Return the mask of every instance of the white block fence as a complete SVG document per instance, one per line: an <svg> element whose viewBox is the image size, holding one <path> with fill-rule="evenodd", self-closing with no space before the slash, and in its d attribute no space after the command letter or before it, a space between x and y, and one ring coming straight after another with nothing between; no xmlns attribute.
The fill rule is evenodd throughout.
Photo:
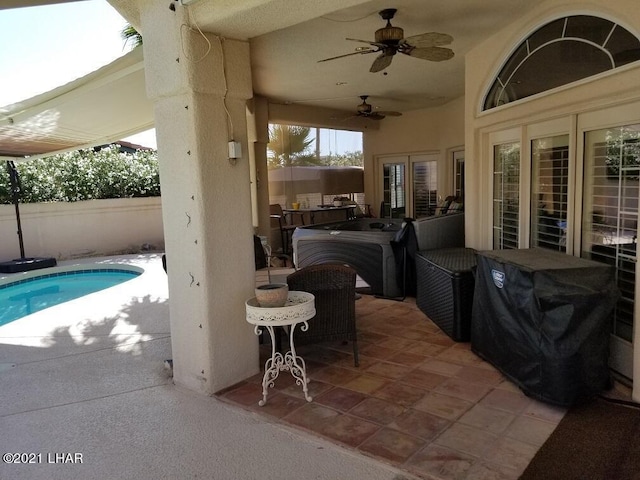
<svg viewBox="0 0 640 480"><path fill-rule="evenodd" d="M88 256L116 254L125 252L132 253L148 250L164 250L164 244L161 202L161 197L110 199L75 202L56 202L19 205L25 251L25 257L54 257L58 260ZM0 262L20 258L20 252L15 211L14 205L0 205Z"/></svg>

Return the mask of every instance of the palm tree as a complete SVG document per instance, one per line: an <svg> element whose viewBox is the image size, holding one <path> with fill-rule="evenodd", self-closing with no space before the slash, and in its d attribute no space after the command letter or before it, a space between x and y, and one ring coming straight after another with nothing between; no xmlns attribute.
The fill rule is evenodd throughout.
<svg viewBox="0 0 640 480"><path fill-rule="evenodd" d="M303 165L316 164L313 153L308 151L314 140L309 138L311 129L308 127L273 124L269 128L269 142L267 146L269 154L268 163L270 168L285 167L295 165Z"/></svg>
<svg viewBox="0 0 640 480"><path fill-rule="evenodd" d="M131 44L131 48L132 50L137 47L143 45L143 39L141 35L132 25L128 24L121 30L121 36L124 41L124 47L129 43Z"/></svg>

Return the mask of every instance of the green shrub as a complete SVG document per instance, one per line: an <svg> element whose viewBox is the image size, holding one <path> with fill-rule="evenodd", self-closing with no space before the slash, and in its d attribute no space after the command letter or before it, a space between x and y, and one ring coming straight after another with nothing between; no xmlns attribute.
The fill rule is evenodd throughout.
<svg viewBox="0 0 640 480"><path fill-rule="evenodd" d="M152 150L132 153L120 153L117 146L110 146L97 151L89 149L59 154L49 157L16 163L21 185L20 202L27 203L65 201L69 202L96 199L160 196L159 171L156 152ZM0 170L0 203L12 203L9 174L4 164Z"/></svg>

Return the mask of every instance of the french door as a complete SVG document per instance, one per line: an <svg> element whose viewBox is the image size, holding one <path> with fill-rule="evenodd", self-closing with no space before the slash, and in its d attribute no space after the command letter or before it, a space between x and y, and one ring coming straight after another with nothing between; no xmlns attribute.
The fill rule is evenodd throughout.
<svg viewBox="0 0 640 480"><path fill-rule="evenodd" d="M612 265L616 271L616 281L621 294L613 315L611 327L611 368L628 379L633 379L633 345L635 320L638 316L636 274L637 261L636 252L640 173L640 104L588 113L491 134L490 143L493 166L493 248L546 248Z"/></svg>
<svg viewBox="0 0 640 480"><path fill-rule="evenodd" d="M540 247L567 253L567 232L569 205L568 201L569 175L569 134L560 133L530 139L531 194L529 243L531 247Z"/></svg>
<svg viewBox="0 0 640 480"><path fill-rule="evenodd" d="M453 177L454 181L453 186L454 196L464 201L465 179L465 172L464 168L465 156L465 150L457 150L452 153L453 165Z"/></svg>
<svg viewBox="0 0 640 480"><path fill-rule="evenodd" d="M491 206L492 218L492 243L493 249L514 249L521 248L521 197L523 193L521 189L521 167L522 163L521 156L521 129L512 129L505 131L492 133L490 137L491 149L490 156L492 160L492 202Z"/></svg>
<svg viewBox="0 0 640 480"><path fill-rule="evenodd" d="M577 153L584 159L582 165L581 220L580 237L576 238L575 247L583 257L592 259L615 267L617 285L621 294L614 313L611 334L611 368L628 378L633 378L633 344L638 315L637 294L637 247L638 209L640 189L640 104L636 103L582 115L577 118L578 134L583 141Z"/></svg>
<svg viewBox="0 0 640 480"><path fill-rule="evenodd" d="M400 157L387 157L379 159L380 164L382 187L381 189L382 197L379 216L382 218L402 218L406 217L408 200L407 195L407 182L409 165L408 161L408 157L398 156Z"/></svg>
<svg viewBox="0 0 640 480"><path fill-rule="evenodd" d="M387 156L378 158L378 167L380 182L381 201L380 218L403 218L407 217L420 218L435 214L438 200L437 181L437 156L433 154L418 154L414 155Z"/></svg>

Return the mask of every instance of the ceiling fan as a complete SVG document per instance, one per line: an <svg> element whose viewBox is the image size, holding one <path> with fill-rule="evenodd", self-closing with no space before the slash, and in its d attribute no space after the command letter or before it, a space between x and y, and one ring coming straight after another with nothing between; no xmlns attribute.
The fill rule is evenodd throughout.
<svg viewBox="0 0 640 480"><path fill-rule="evenodd" d="M392 26L390 22L398 9L389 8L378 12L382 19L387 21L386 26L375 31L375 41L371 41L348 38L346 40L366 43L376 48L375 49L367 47L352 53L324 59L318 62L322 62L359 54L380 53L371 66L370 72L380 72L390 65L395 54L400 53L421 59L432 61L442 61L451 59L455 53L450 49L441 46L450 44L454 39L449 35L435 32L430 32L404 38L404 29Z"/></svg>
<svg viewBox="0 0 640 480"><path fill-rule="evenodd" d="M358 116L376 120L380 120L388 116L401 116L402 113L394 111L374 111L372 106L366 102L368 95L363 95L359 97L364 101L357 106L356 116Z"/></svg>

